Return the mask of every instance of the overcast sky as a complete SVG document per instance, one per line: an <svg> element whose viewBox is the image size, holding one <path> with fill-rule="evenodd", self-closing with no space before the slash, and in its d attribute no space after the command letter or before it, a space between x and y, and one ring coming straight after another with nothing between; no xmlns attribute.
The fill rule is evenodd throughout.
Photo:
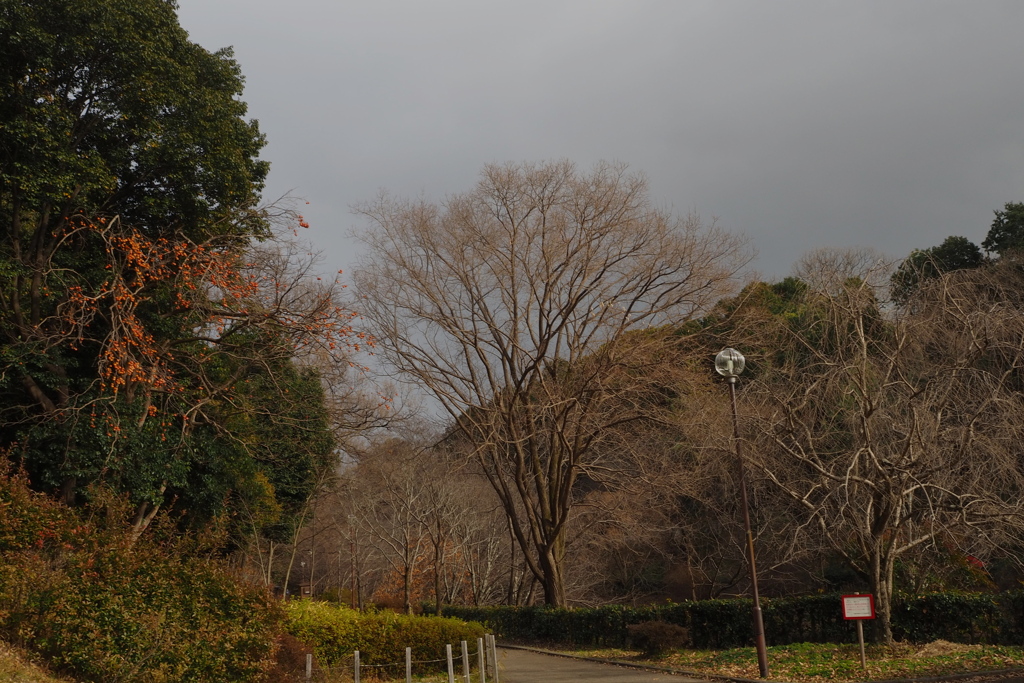
<svg viewBox="0 0 1024 683"><path fill-rule="evenodd" d="M349 206L372 199L382 187L397 195L435 198L472 188L484 163L570 158L585 169L599 159L623 161L647 175L655 204L683 213L693 210L751 238L760 254L754 266L768 278L785 276L800 253L815 247L870 246L897 257L960 234L980 244L998 207L1024 199L1024 61L1020 49L1024 1L784 2L545 0L488 1L180 0L180 19L194 41L211 50L233 45L247 82L244 98L270 141L263 156L272 163L267 197L291 191L308 201L309 236L324 253L324 271L352 267L358 254L346 236L358 223Z"/></svg>

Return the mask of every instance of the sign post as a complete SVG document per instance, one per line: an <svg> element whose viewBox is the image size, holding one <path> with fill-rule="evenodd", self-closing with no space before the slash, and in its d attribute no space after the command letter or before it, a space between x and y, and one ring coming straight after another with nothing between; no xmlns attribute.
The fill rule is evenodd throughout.
<svg viewBox="0 0 1024 683"><path fill-rule="evenodd" d="M853 595L842 595L843 618L847 620L856 620L862 668L866 669L866 660L863 630L863 619L876 619L873 594L862 595L857 592Z"/></svg>

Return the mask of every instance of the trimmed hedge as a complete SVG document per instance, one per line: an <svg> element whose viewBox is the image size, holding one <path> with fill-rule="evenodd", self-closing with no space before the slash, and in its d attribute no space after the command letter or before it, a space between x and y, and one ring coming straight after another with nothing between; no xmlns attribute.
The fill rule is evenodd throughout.
<svg viewBox="0 0 1024 683"><path fill-rule="evenodd" d="M953 642L1017 645L1024 644L1024 590L992 594L938 593L904 597L898 600L893 608L893 630L896 638L916 642L929 642L940 638Z"/></svg>
<svg viewBox="0 0 1024 683"><path fill-rule="evenodd" d="M360 612L328 603L303 600L289 602L286 607L286 630L301 641L312 647L318 660L329 666L345 666L351 664L353 651L359 649L361 663L367 666L389 664L404 667L406 647L412 647L412 656L417 674L447 671L444 661L422 664L433 660L445 660L445 644L453 644L457 657L461 640L469 641L471 650L475 650L475 641L486 633L480 624L447 617L410 616L389 611L373 612Z"/></svg>
<svg viewBox="0 0 1024 683"><path fill-rule="evenodd" d="M661 604L636 607L612 605L595 608L560 609L543 606L444 607L443 614L482 623L491 631L513 641L559 643L581 646L626 647L629 642L628 625L651 621L662 621L688 628L693 647L700 649L722 649L752 645L751 624L751 603L749 599L730 599ZM1024 640L1024 590L995 594L943 593L897 597L893 605L892 624L894 636L899 640L926 642L941 639L955 642L1021 645ZM761 599L766 639L772 645L806 642L819 643L851 643L856 641L856 629L842 617L840 594L828 594L787 598Z"/></svg>

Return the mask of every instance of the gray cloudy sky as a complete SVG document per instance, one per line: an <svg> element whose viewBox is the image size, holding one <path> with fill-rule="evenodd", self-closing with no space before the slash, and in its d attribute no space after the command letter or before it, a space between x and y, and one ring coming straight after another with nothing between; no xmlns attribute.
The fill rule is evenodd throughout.
<svg viewBox="0 0 1024 683"><path fill-rule="evenodd" d="M1020 48L1024 2L763 1L452 0L179 0L181 23L208 50L232 45L248 82L244 98L270 140L263 156L273 163L267 196L291 191L309 201L310 238L325 254L324 270L352 267L357 255L346 235L359 222L348 207L373 198L382 187L398 195L437 198L471 188L485 163L569 158L585 168L600 159L624 161L648 176L654 203L683 213L693 210L751 238L761 254L754 266L768 277L784 277L800 253L821 246L871 246L895 256L937 244L953 233L981 242L996 208L1024 198L1024 61Z"/></svg>

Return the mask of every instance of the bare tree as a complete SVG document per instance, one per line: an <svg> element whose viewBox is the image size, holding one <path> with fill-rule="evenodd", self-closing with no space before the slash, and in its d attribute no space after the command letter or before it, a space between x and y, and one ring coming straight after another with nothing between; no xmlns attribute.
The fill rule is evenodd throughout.
<svg viewBox="0 0 1024 683"><path fill-rule="evenodd" d="M642 425L644 429L627 431L619 436L636 454L631 478L619 491L595 491L587 496L597 524L580 532L581 541L589 545L590 563L581 563L601 579L595 601L620 600L644 601L667 594L674 598L704 599L744 594L748 586L746 547L731 439L732 427L729 394L713 374L710 362L719 346L707 338L707 327L698 334L681 338L678 350L671 356L674 365L691 367L688 377L674 377L655 366L647 377L652 389L684 388L672 402L675 421L667 424ZM790 592L804 577L797 568L815 548L793 534L793 504L761 478L748 477L754 527L757 533L758 567L766 594ZM659 566L664 568L663 576L655 582Z"/></svg>
<svg viewBox="0 0 1024 683"><path fill-rule="evenodd" d="M377 445L361 456L360 481L369 488L364 492L363 504L357 511L357 521L367 542L374 546L380 555L402 579L403 610L410 615L413 611L414 578L423 561L423 555L429 544L426 510L429 504L427 491L420 467L416 466L417 449L406 442L394 439Z"/></svg>
<svg viewBox="0 0 1024 683"><path fill-rule="evenodd" d="M896 560L926 545L968 538L996 540L1019 531L1024 523L1024 479L1019 460L1022 427L1021 368L1024 363L1024 327L1020 273L1009 266L952 273L924 284L910 307L894 308L878 299L886 278L871 272L823 280L832 286L809 289L798 320L790 321L794 346L763 364L760 378L744 391L753 406L754 458L762 473L804 510L805 534L815 534L845 560L876 594L881 641L892 641L890 618Z"/></svg>
<svg viewBox="0 0 1024 683"><path fill-rule="evenodd" d="M808 251L799 258L793 269L793 274L815 291L836 295L841 293L851 281L857 281L870 288L871 292L881 292L889 285L886 279L892 272L892 259L871 248L821 248Z"/></svg>
<svg viewBox="0 0 1024 683"><path fill-rule="evenodd" d="M692 215L680 220L651 207L644 178L628 173L623 165L601 164L585 175L568 162L540 164L487 165L475 190L448 198L443 204L398 202L386 196L360 210L373 224L363 235L370 254L355 280L363 297L361 308L380 343L379 352L403 377L427 390L447 412L499 496L530 571L542 585L548 604L566 605L563 563L567 529L581 477L606 479L615 468L599 445L606 428L643 417L643 401L622 400L630 392L643 393L639 382L629 380L639 348L663 342L663 336L630 333L688 319L705 310L733 286L735 275L749 260L743 241Z"/></svg>
<svg viewBox="0 0 1024 683"><path fill-rule="evenodd" d="M456 529L455 546L458 550L459 560L458 566L464 577L470 600L474 605L499 604L506 596L506 586L502 584L503 571L511 561L511 545L506 536L506 516L490 490L486 496L479 496L480 492L471 488L466 493L476 494L477 509L474 514L464 516Z"/></svg>

